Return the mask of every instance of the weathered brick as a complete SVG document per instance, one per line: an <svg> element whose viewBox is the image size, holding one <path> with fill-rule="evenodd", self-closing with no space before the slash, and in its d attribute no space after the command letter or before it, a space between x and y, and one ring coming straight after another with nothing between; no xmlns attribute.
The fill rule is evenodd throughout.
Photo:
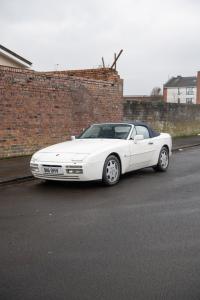
<svg viewBox="0 0 200 300"><path fill-rule="evenodd" d="M99 69L53 72L37 72L29 70L0 66L0 115L1 119L0 136L0 157L5 157L15 155L29 154L42 147L65 140L72 135L77 134L84 128L94 122L122 121L122 96L123 92L122 85L122 81L116 71L108 69Z"/></svg>
<svg viewBox="0 0 200 300"><path fill-rule="evenodd" d="M139 120L150 124L155 129L162 132L168 132L175 136L183 136L199 134L200 132L200 105L183 104L159 102L130 101L124 101L124 120L127 121Z"/></svg>

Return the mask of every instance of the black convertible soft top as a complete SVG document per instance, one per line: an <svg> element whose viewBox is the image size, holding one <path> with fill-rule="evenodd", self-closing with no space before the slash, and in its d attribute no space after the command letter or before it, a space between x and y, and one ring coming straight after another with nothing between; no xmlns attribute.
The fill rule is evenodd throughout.
<svg viewBox="0 0 200 300"><path fill-rule="evenodd" d="M127 122L127 124L131 124L135 126L143 126L147 128L149 132L150 138L156 137L160 135L160 133L153 130L150 126L145 123L137 121L133 122Z"/></svg>

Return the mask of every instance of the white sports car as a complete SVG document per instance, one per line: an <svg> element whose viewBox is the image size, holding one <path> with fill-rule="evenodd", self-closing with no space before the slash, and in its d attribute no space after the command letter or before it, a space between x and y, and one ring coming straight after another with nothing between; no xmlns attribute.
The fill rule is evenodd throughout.
<svg viewBox="0 0 200 300"><path fill-rule="evenodd" d="M166 171L168 167L172 148L172 140L170 135L166 133L158 133L151 129L148 125L137 122L132 123L113 123L95 124L86 129L78 138L72 137L72 140L47 147L35 153L32 157L30 163L31 172L35 177L47 180L80 181L102 180L106 185L113 185L118 182L121 174L142 168L151 167L158 171Z"/></svg>

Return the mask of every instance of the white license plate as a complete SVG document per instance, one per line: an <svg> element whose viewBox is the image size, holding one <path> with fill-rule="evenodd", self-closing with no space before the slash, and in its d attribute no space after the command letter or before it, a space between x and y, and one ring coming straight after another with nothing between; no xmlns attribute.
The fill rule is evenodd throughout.
<svg viewBox="0 0 200 300"><path fill-rule="evenodd" d="M63 172L62 167L52 167L54 166L50 167L44 166L43 168L44 174L55 175L59 175L63 174Z"/></svg>

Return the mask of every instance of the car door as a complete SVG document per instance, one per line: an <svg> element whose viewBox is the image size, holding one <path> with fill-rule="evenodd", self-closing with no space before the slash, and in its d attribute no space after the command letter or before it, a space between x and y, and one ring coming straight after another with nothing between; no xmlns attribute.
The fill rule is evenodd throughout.
<svg viewBox="0 0 200 300"><path fill-rule="evenodd" d="M133 130L130 142L130 149L131 155L130 164L131 170L133 170L146 167L151 166L151 162L153 161L153 157L155 152L155 145L153 139L151 138L147 127L143 126L139 125L141 126L135 126L134 130ZM143 140L135 141L134 138L135 135L143 135L144 139Z"/></svg>

